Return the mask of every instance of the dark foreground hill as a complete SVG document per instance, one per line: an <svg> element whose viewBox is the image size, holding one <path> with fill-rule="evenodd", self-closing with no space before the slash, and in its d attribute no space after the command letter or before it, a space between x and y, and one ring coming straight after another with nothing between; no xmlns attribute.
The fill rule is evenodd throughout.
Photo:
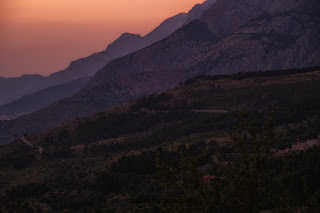
<svg viewBox="0 0 320 213"><path fill-rule="evenodd" d="M320 51L320 28L319 1L315 0L306 1L302 0L281 0L277 1L267 0L246 0L245 2L220 0L202 15L199 20L194 21L184 26L167 38L137 52L110 62L94 76L87 86L73 96L53 104L39 111L12 122L4 129L10 129L17 134L22 134L26 132L34 132L52 127L62 122L78 117L84 116L104 109L113 107L133 99L157 92L166 90L187 79L202 74L224 74L262 70L287 69L291 68L306 67L319 65Z"/></svg>
<svg viewBox="0 0 320 213"><path fill-rule="evenodd" d="M315 68L282 71L243 73L219 76L201 76L188 80L171 90L144 97L115 108L86 117L76 119L50 130L24 137L10 144L0 147L0 190L2 210L15 212L19 210L50 211L99 211L122 212L190 210L200 212L257 212L261 210L270 210L279 211L285 209L289 212L304 210L318 212L320 205L318 198L320 172L319 168L320 158L320 148L314 148L307 151L279 156L269 152L293 146L297 138L303 141L316 138L320 130L320 70ZM247 136L240 140L246 145L238 147L236 135L232 136L241 127ZM203 175L215 176L211 185L203 181ZM238 113L246 111L250 119L243 122ZM253 138L256 138L261 148L257 149ZM256 132L256 137L250 137L252 132ZM274 116L269 116L272 107ZM247 173L246 168L250 168L251 173ZM246 118L246 113L242 113L242 117ZM247 124L249 129L245 131Z"/></svg>

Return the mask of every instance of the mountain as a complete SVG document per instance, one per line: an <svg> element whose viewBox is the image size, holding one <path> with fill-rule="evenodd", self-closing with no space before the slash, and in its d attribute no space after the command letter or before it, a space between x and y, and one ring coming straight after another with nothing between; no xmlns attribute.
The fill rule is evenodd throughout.
<svg viewBox="0 0 320 213"><path fill-rule="evenodd" d="M306 2L302 0L281 0L277 1L247 0L243 3L235 0L219 0L197 20L187 24L165 39L132 54L110 61L105 67L98 71L90 82L76 94L69 98L60 101L27 116L9 122L2 127L18 134L26 132L35 132L52 127L76 117L83 116L122 104L130 100L156 92L163 91L191 77L206 74L228 74L238 72L247 72L261 70L285 69L316 66L320 64L320 13L319 2L315 0Z"/></svg>
<svg viewBox="0 0 320 213"><path fill-rule="evenodd" d="M178 29L183 26L188 15L191 11L188 13L181 13L175 16L170 18L165 21L159 26L151 32L143 37L146 43L146 46L148 46L167 37L173 33Z"/></svg>
<svg viewBox="0 0 320 213"><path fill-rule="evenodd" d="M291 210L286 212L296 212L302 209L309 212L319 212L320 206L319 202L309 202L318 199L320 171L320 146L280 155L276 151L288 149L296 143L298 137L303 143L309 139L316 139L320 128L320 68L281 70L266 72L241 73L230 75L201 76L187 80L173 89L141 98L117 107L71 121L52 129L24 137L0 148L0 201L6 204L0 209L4 212L181 212L250 212L253 202L248 201L251 189L257 196L253 199L257 210L252 212L278 212L285 208ZM213 177L211 182L203 182L206 175ZM255 176L248 176L247 164ZM291 201L283 203L282 198ZM243 159L250 159L245 164Z"/></svg>
<svg viewBox="0 0 320 213"><path fill-rule="evenodd" d="M22 97L27 94L31 94L42 89L55 85L59 85L78 79L92 76L99 70L105 66L109 61L132 53L148 46L165 38L170 35L184 24L187 17L187 13L181 13L166 20L150 33L143 37L134 34L126 33L122 34L119 38L109 45L104 51L93 54L85 58L79 59L70 63L70 65L64 70L52 74L47 77L36 75L27 75L16 78L4 78L0 79L0 105L6 104ZM203 3L207 6L210 2L210 1ZM190 19L197 19L196 15ZM191 9L190 13L193 13Z"/></svg>
<svg viewBox="0 0 320 213"><path fill-rule="evenodd" d="M72 96L72 95L80 90L92 78L90 77L81 79L75 80L62 85L54 86L44 89L30 95L26 95L19 99L10 103L0 106L0 115L12 115L33 112L42 108L43 107L55 102L61 99Z"/></svg>
<svg viewBox="0 0 320 213"><path fill-rule="evenodd" d="M110 55L111 58L116 58L121 57L125 55L127 55L133 52L142 48L143 44L141 35L127 33L123 33L118 39L108 46L105 52L106 55Z"/></svg>
<svg viewBox="0 0 320 213"><path fill-rule="evenodd" d="M196 19L199 19L204 12L205 12L213 5L218 1L216 0L208 0L204 2L205 3L195 5L188 13L185 22L185 24L187 24Z"/></svg>
<svg viewBox="0 0 320 213"><path fill-rule="evenodd" d="M314 120L319 120L320 118L316 112L320 111L320 97L318 94L320 87L320 67L302 68L301 69L248 72L223 75L203 75L188 79L171 89L163 92L157 93L134 100L110 109L99 112L85 117L72 120L49 130L34 134L28 137L34 144L43 145L44 142L48 146L61 142L59 137L54 137L50 143L46 143L46 139L50 135L58 135L65 131L68 131L68 139L64 145L80 145L86 143L94 143L131 133L126 131L126 127L134 129L141 125L148 130L154 128L163 128L160 123L170 123L173 121L158 120L154 120L155 123L147 125L138 119L159 114L174 113L201 113L226 114L243 110L254 112L263 111L267 112L272 106L275 110L275 123L280 124L287 121L281 117L287 117L291 122L295 121L302 122L306 119L316 115ZM138 118L128 116L128 119L123 119L130 114L135 114ZM178 116L178 120L188 119L182 116ZM303 109L297 106L309 105ZM302 112L301 116L293 116L298 114ZM290 95L292 93L296 94L294 96ZM133 134L137 132L132 130ZM289 108L293 110L286 110Z"/></svg>
<svg viewBox="0 0 320 213"><path fill-rule="evenodd" d="M46 87L45 78L45 77L38 75L23 75L23 76L15 78L1 78L0 81L0 104L3 104L8 103L19 97L20 97L24 94L26 94L31 93L44 87Z"/></svg>

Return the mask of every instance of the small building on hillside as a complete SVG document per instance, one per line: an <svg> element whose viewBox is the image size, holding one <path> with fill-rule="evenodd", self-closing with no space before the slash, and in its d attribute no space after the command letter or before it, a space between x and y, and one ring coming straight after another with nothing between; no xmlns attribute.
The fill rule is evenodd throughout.
<svg viewBox="0 0 320 213"><path fill-rule="evenodd" d="M310 139L312 140L307 140L305 143L307 144L308 148L314 147L320 145L320 141L317 139Z"/></svg>
<svg viewBox="0 0 320 213"><path fill-rule="evenodd" d="M210 186L213 180L214 181L215 180L215 176L205 175L207 176L203 176L204 181L207 186Z"/></svg>
<svg viewBox="0 0 320 213"><path fill-rule="evenodd" d="M292 148L287 148L284 150L277 150L273 151L279 154L282 155L283 155L287 154L291 152L301 151L318 146L320 146L320 134L319 134L317 139L312 139L305 141L301 141L300 139L296 139L296 144L294 144L293 143Z"/></svg>
<svg viewBox="0 0 320 213"><path fill-rule="evenodd" d="M287 148L283 150L277 150L273 151L281 155L287 154L290 150L291 152L291 149L289 148Z"/></svg>

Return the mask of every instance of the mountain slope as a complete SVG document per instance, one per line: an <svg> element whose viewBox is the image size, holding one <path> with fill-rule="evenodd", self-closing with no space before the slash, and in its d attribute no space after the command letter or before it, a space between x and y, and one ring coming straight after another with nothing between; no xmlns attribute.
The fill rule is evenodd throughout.
<svg viewBox="0 0 320 213"><path fill-rule="evenodd" d="M25 96L17 100L7 104L0 106L0 115L13 115L21 113L28 113L33 112L41 108L57 101L64 98L71 96L78 91L92 78L88 77L81 79L75 80L65 84L51 87L41 90L33 94Z"/></svg>
<svg viewBox="0 0 320 213"><path fill-rule="evenodd" d="M125 33L107 47L104 51L93 54L85 58L79 59L70 63L69 67L64 70L54 73L47 77L39 76L37 75L23 76L19 78L4 78L0 79L0 105L6 104L19 98L27 94L31 94L42 89L55 85L59 85L78 79L92 76L99 70L105 66L110 60L127 55L146 47L165 38L170 35L184 24L187 17L187 13L181 13L166 20L150 33L143 37L133 34ZM199 16L193 16L188 19L193 20ZM205 5L211 4L211 0L203 4ZM192 9L190 13L194 13Z"/></svg>
<svg viewBox="0 0 320 213"><path fill-rule="evenodd" d="M151 32L143 37L144 38L144 42L148 45L145 46L148 46L167 37L173 33L178 29L183 26L187 17L191 11L188 13L181 13L175 16L170 18L165 21L159 26ZM193 21L195 19L194 17Z"/></svg>
<svg viewBox="0 0 320 213"><path fill-rule="evenodd" d="M35 91L45 87L46 85L45 81L45 77L38 75L23 75L23 76L15 78L1 78L0 81L0 105L8 103L24 95L25 94L31 93Z"/></svg>
<svg viewBox="0 0 320 213"><path fill-rule="evenodd" d="M95 75L88 85L70 98L62 100L35 113L10 122L11 128L20 133L45 129L78 116L82 116L115 106L138 97L172 88L177 84L191 77L202 74L223 74L261 70L298 68L319 65L320 51L320 29L319 2L315 0L306 2L301 0L282 0L278 1L246 0L245 5L235 0L230 1L220 0L201 16L201 21L197 20L185 25L167 38L135 53L112 61L99 71ZM26 127L23 123L28 123L28 127Z"/></svg>
<svg viewBox="0 0 320 213"><path fill-rule="evenodd" d="M204 12L206 11L213 5L218 1L216 0L208 0L204 2L205 3L195 5L188 13L185 22L185 24L187 24L196 19L199 19Z"/></svg>
<svg viewBox="0 0 320 213"><path fill-rule="evenodd" d="M291 122L301 122L314 116L318 119L320 119L317 113L320 109L320 98L318 94L320 87L320 74L319 67L314 68L287 70L279 70L263 72L243 73L237 73L232 75L208 76L200 76L190 79L170 90L134 100L123 105L88 116L68 122L55 128L28 137L33 144L44 145L48 146L61 143L59 137L54 137L50 143L45 139L50 135L59 135L68 130L68 140L66 140L64 145L77 145L85 143L92 143L109 139L112 137L121 137L133 133L140 133L134 130L140 125L147 130L152 129L152 131L162 128L161 123L171 123L171 120L154 120L150 118L158 115L186 113L190 116L194 113L204 113L221 114L226 116L231 115L240 110L245 110L253 112L266 111L273 107L275 111L275 121L277 125L287 122L283 117L287 117ZM188 118L181 115L174 119L182 120ZM140 118L150 123L147 125L140 121ZM303 109L297 106L309 105ZM125 119L128 114L133 114L136 116L129 116ZM160 138L165 143L165 137ZM290 95L292 93L296 94L294 96ZM150 117L149 121L146 117Z"/></svg>
<svg viewBox="0 0 320 213"><path fill-rule="evenodd" d="M158 177L170 178L170 194L177 193L176 199L181 192L181 179L187 176L183 185L185 189L191 188L202 180L205 175L216 175L212 184L219 184L219 195L223 194L228 198L220 202L225 202L218 213L225 211L226 207L234 207L235 202L229 200L240 196L239 209L243 204L243 188L232 187L232 183L238 183L246 177L232 174L243 174L241 153L231 135L246 124L239 115L246 110L252 125L251 131L257 132L256 136L261 152L291 147L299 137L302 141L317 137L320 126L320 97L318 93L320 86L320 68L281 70L266 72L253 72L219 76L201 76L190 79L170 90L141 98L117 107L82 118L76 119L52 129L36 134L28 135L5 146L0 146L0 201L6 204L2 209L14 211L28 206L36 210L59 212L64 211L87 212L96 209L103 212L138 212L144 209L148 211L163 200L163 191L160 187L166 182L160 182ZM278 156L276 152L268 157L267 172L263 172L268 188L272 187L271 193L272 205L264 205L266 191L262 189L260 210L282 210L283 204L278 202L280 197L292 199L291 205L299 209L314 208L318 203L309 203L308 198L316 198L320 187L318 183L320 167L314 166L319 160L320 149L315 147L306 151ZM196 194L194 199L198 200L199 194L204 193L210 200L203 205L214 202L210 188L204 185L204 190ZM246 146L250 146L251 138L247 136L244 141L246 152L255 159L259 155L253 154ZM191 173L188 165L184 166L190 159L195 160L195 167ZM269 129L266 124L274 125L269 134L261 134L262 129ZM189 178L189 173L199 175L199 179ZM306 183L309 187L297 187L297 183ZM274 112L271 118L269 114L271 105ZM189 202L180 202L174 209ZM201 209L199 202L195 202L196 208ZM186 200L190 201L190 194L188 190ZM232 208L229 212L237 212L238 208ZM163 201L165 207L173 204ZM252 185L252 181L248 180L248 186ZM176 177L177 172L184 172ZM197 212L214 212L213 210ZM234 171L239 167L239 173ZM264 186L262 181L259 187Z"/></svg>

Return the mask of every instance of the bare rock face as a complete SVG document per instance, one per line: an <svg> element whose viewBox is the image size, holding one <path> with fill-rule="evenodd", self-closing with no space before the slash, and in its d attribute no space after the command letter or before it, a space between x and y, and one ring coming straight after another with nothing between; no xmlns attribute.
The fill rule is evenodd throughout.
<svg viewBox="0 0 320 213"><path fill-rule="evenodd" d="M277 1L247 0L243 2L235 0L220 0L201 16L201 22L195 21L183 27L168 38L152 46L127 57L113 61L97 73L89 85L81 91L86 94L103 85L108 85L108 81L116 81L130 74L146 72L153 73L168 70L183 70L191 75L204 74L217 74L273 69L284 69L298 67L318 65L320 61L317 59L319 54L319 16L311 12L317 12L314 8L320 4L313 0L313 7L301 0L281 0Z"/></svg>
<svg viewBox="0 0 320 213"><path fill-rule="evenodd" d="M151 93L166 90L191 77L202 74L228 74L236 72L241 72L285 69L315 66L320 65L320 8L318 0L246 0L242 1L234 0L218 0L197 20L193 21L179 29L170 36L148 47L129 55L112 61L99 71L95 75L88 85L70 98L62 100L44 109L11 122L11 131L36 131L54 126L60 122L99 111ZM18 126L18 123L29 123L29 128Z"/></svg>
<svg viewBox="0 0 320 213"><path fill-rule="evenodd" d="M319 22L320 18L319 11L319 2L313 1L308 2L300 0L259 1L247 0L240 4L236 0L223 4L226 1L219 1L208 11L202 17L202 21L208 24L210 30L216 38L220 38L218 43L213 44L212 49L217 49L220 51L213 51L211 55L205 59L210 64L209 73L225 73L240 72L271 69L285 69L317 65L320 63L319 56L319 31L320 33ZM228 8L227 12L230 17L226 25L220 15L218 18L217 13L221 12L221 8ZM208 73L208 69L204 70L202 68L201 72Z"/></svg>

